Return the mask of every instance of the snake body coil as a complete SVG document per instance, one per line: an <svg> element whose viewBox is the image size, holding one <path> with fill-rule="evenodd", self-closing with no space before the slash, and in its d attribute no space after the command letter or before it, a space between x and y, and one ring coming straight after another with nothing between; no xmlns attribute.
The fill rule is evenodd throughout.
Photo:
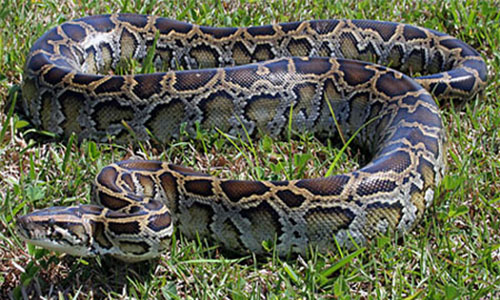
<svg viewBox="0 0 500 300"><path fill-rule="evenodd" d="M433 200L434 189L444 175L444 134L439 110L430 93L439 98L473 98L486 84L486 64L474 49L453 37L431 30L398 23L355 20L310 21L244 28L217 28L198 26L153 16L118 14L88 17L65 23L49 31L35 43L28 57L22 90L24 111L36 127L67 137L74 132L82 139L108 140L111 135L117 140L127 140L131 128L136 139L145 140L152 137L163 144L178 136L182 125L192 134L197 125L237 135L246 131L253 136L264 134L279 137L286 133L290 115L293 130L335 139L338 135L332 112L342 133L349 137L361 126L366 125L355 138L357 145L368 150L373 158L367 165L353 172L324 178L271 182L220 179L182 167L156 161L124 161L105 167L96 178L95 205L47 208L18 219L18 231L23 238L35 244L76 255L110 254L125 260L134 261L155 257L166 247L174 225L187 237L206 237L233 251L264 253L262 241L275 241L278 254L303 253L311 246L327 251L336 241L341 245L363 244L378 234L397 231L403 234L413 227ZM159 68L182 68L186 71L120 76L110 74L129 58L150 60ZM413 79L399 72L424 74ZM390 66L392 69L359 60Z"/></svg>

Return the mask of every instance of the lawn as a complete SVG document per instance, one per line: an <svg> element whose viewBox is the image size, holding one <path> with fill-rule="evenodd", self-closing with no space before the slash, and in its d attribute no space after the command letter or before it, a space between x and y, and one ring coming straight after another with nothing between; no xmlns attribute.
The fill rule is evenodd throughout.
<svg viewBox="0 0 500 300"><path fill-rule="evenodd" d="M305 0L297 1L205 1L189 0L167 2L115 0L103 5L100 1L52 1L3 0L0 10L0 208L0 298L29 299L45 298L76 299L112 298L207 299L386 299L455 299L460 298L481 299L500 298L500 134L497 130L500 126L500 17L498 0L478 1L399 1L392 3L386 0L336 1ZM226 178L276 180L324 176L339 150L330 144L322 144L307 134L291 141L254 140L251 144L239 140L234 146L222 134L201 132L196 138L187 138L155 150L146 143L141 146L67 142L38 144L27 138L26 123L10 112L8 103L20 96L19 90L25 59L31 46L46 30L65 21L89 15L114 12L128 12L158 15L203 25L222 26L245 26L313 19L343 18L389 20L427 27L456 36L477 49L488 63L489 81L484 94L466 103L442 103L442 113L448 137L447 174L423 220L411 233L399 239L384 236L361 249L321 254L313 251L309 256L285 259L276 257L271 250L268 257L226 255L219 247L201 240L190 241L177 234L172 241L172 250L156 261L128 266L110 258L80 259L27 246L14 233L14 217L37 208L90 202L91 182L100 169L111 162L132 157L159 159L185 165ZM358 167L356 151L342 153L334 171L340 173Z"/></svg>

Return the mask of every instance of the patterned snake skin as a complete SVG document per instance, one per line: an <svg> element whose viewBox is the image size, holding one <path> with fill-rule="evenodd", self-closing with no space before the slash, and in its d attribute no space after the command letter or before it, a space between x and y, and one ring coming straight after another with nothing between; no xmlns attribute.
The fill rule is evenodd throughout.
<svg viewBox="0 0 500 300"><path fill-rule="evenodd" d="M263 241L275 242L277 254L304 253L312 246L324 252L335 247L335 241L346 247L365 243L379 234L404 233L412 229L432 202L435 188L442 178L445 167L444 132L439 110L433 98L472 98L485 86L487 73L484 61L474 49L453 37L431 30L398 23L358 20L332 20L310 21L244 28L213 28L189 24L153 16L119 14L89 17L65 23L49 31L35 43L28 57L22 89L24 111L36 127L67 137L74 133L81 139L128 141L133 130L134 139L165 143L178 137L181 127L194 134L197 122L206 129L217 128L231 135L247 132L252 136L270 135L277 138L286 134L290 116L292 128L298 132L311 132L322 138L338 139L339 130L348 137L365 125L355 138L355 144L371 153L372 160L359 170L324 178L283 181L246 181L219 179L187 168L156 161L124 161L106 167L98 174L94 190L96 205L47 208L19 218L16 226L21 237L34 244L75 255L110 254L127 261L136 261L155 257L169 245L174 226L188 238L209 238L230 251L264 253ZM112 75L129 58L152 61L157 68L185 70L138 75ZM402 73L422 75L413 79Z"/></svg>

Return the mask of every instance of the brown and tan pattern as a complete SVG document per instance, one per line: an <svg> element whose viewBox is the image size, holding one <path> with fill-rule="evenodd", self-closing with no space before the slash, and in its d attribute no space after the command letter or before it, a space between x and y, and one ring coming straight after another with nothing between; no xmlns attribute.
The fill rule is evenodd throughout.
<svg viewBox="0 0 500 300"><path fill-rule="evenodd" d="M182 167L154 161L123 161L104 168L96 178L95 195L96 205L48 208L18 219L19 234L32 243L76 255L111 254L125 260L134 261L155 257L166 247L174 226L187 237L206 237L233 251L263 253L262 241L276 242L278 254L303 253L310 247L328 250L337 242L346 247L367 242L378 234L396 231L403 234L415 225L432 202L434 189L444 174L444 135L439 110L432 97L471 99L485 86L486 68L483 60L474 49L453 37L427 29L397 23L355 20L310 21L245 28L210 28L152 16L119 14L89 17L65 23L46 33L33 47L28 58L23 86L23 109L35 126L66 137L75 132L80 139L107 140L112 135L117 141L131 139L125 122L138 140L152 139L164 143L178 137L181 126L193 134L197 123L208 129L216 128L233 135L241 134L283 136L290 121L294 130L312 132L321 137L337 139L338 132L333 119L332 110L343 134L349 136L366 123L354 141L372 154L372 161L359 170L326 178L276 182L223 180ZM148 56L158 68L186 70L140 75L110 75L128 58L143 60ZM413 79L402 73L423 74ZM387 65L396 70L358 60Z"/></svg>

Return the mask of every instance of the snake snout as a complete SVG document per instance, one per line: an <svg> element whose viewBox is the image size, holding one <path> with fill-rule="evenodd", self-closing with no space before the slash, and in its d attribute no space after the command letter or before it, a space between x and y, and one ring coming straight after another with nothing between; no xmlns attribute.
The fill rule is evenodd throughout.
<svg viewBox="0 0 500 300"><path fill-rule="evenodd" d="M29 239L30 236L30 232L29 228L31 223L29 222L27 217L25 216L20 216L16 218L15 225L15 230L20 237L24 239Z"/></svg>
<svg viewBox="0 0 500 300"><path fill-rule="evenodd" d="M33 241L46 239L50 233L49 227L54 223L52 219L48 219L44 222L40 222L39 220L34 219L32 215L28 214L29 215L20 216L16 218L15 229L21 238L28 241Z"/></svg>

